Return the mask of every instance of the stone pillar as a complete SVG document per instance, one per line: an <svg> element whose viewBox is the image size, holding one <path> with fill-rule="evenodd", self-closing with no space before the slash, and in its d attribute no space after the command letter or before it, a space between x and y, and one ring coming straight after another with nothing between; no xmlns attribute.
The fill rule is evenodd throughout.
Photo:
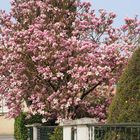
<svg viewBox="0 0 140 140"><path fill-rule="evenodd" d="M60 123L61 126L63 126L63 140L94 140L94 124L95 124L99 123L94 119L90 118L80 118L82 119L72 120L67 120ZM75 130L76 132L77 133L72 133L73 128L77 130ZM88 127L90 126L88 125L92 126L93 124L93 127ZM92 132L91 133L91 128L92 128Z"/></svg>

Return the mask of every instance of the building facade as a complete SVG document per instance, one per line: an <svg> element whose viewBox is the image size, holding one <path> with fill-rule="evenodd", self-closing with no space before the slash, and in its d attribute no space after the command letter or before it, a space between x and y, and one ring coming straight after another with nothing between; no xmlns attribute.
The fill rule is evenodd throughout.
<svg viewBox="0 0 140 140"><path fill-rule="evenodd" d="M5 102L3 98L1 101L0 99L0 135L14 135L14 119L9 119L5 117L6 113L8 112L8 108L5 106Z"/></svg>

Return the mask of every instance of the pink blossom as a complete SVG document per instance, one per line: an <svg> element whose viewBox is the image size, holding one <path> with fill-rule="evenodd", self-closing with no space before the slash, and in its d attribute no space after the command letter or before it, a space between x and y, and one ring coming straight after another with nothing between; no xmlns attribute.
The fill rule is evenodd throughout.
<svg viewBox="0 0 140 140"><path fill-rule="evenodd" d="M97 118L102 121L106 119L107 108L110 103L110 88L116 83L133 51L137 46L140 33L140 21L136 18L126 18L123 26L119 28L114 28L112 24L116 15L112 12L109 13L102 9L101 9L97 15L91 8L91 4L86 2L81 2L75 1L72 5L76 6L78 10L76 11L69 9L62 9L65 7L69 7L67 3L63 2L63 7L61 6L61 0L55 1L60 3L60 7L56 7L51 0L41 1L42 0L32 1L27 0L21 1L12 0L12 8L9 14L4 11L0 11L0 26L1 30L0 35L0 95L6 99L6 104L10 110L8 116L11 117L16 117L24 110L23 102L27 102L28 114L40 114L47 118L48 118L55 114L57 118L67 119L76 118L79 113L79 109L83 109L89 116ZM99 103L96 101L102 101L102 98L104 102Z"/></svg>

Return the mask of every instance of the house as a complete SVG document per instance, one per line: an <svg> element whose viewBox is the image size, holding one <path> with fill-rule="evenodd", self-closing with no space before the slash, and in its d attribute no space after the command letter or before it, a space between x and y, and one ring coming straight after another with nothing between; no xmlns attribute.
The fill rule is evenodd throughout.
<svg viewBox="0 0 140 140"><path fill-rule="evenodd" d="M7 107L5 106L5 102L6 101L2 100L0 102L0 135L14 135L14 119L9 119L5 117L5 116L8 111Z"/></svg>

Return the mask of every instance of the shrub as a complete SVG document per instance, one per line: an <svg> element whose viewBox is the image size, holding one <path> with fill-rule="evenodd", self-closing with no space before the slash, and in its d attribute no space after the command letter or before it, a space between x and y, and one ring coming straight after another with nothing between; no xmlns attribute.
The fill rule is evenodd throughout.
<svg viewBox="0 0 140 140"><path fill-rule="evenodd" d="M22 113L15 119L14 130L14 135L16 140L27 140L28 136L28 131L25 125L30 124L37 123L41 123L42 119L42 116L40 115L35 115L28 119L26 119L26 115L27 117L26 113Z"/></svg>
<svg viewBox="0 0 140 140"><path fill-rule="evenodd" d="M40 115L34 115L32 116L28 119L25 120L25 124L29 124L27 125L37 123L42 123L42 121L43 117Z"/></svg>
<svg viewBox="0 0 140 140"><path fill-rule="evenodd" d="M27 140L28 136L28 131L25 125L27 125L37 123L42 123L43 116L42 115L38 115L38 114L32 116L28 119L25 117L27 117L26 113L21 113L15 120L14 128L14 132L15 138L17 140ZM51 125L49 126L54 125L52 126L56 125L55 122L55 117L54 119L50 119L48 122L41 124L44 125Z"/></svg>
<svg viewBox="0 0 140 140"><path fill-rule="evenodd" d="M49 140L63 140L63 131L62 127L56 127L53 133L54 134L50 134Z"/></svg>
<svg viewBox="0 0 140 140"><path fill-rule="evenodd" d="M124 132L120 132L110 131L112 132L107 132L105 135L104 139L102 140L125 140L127 138L127 134L123 133Z"/></svg>

